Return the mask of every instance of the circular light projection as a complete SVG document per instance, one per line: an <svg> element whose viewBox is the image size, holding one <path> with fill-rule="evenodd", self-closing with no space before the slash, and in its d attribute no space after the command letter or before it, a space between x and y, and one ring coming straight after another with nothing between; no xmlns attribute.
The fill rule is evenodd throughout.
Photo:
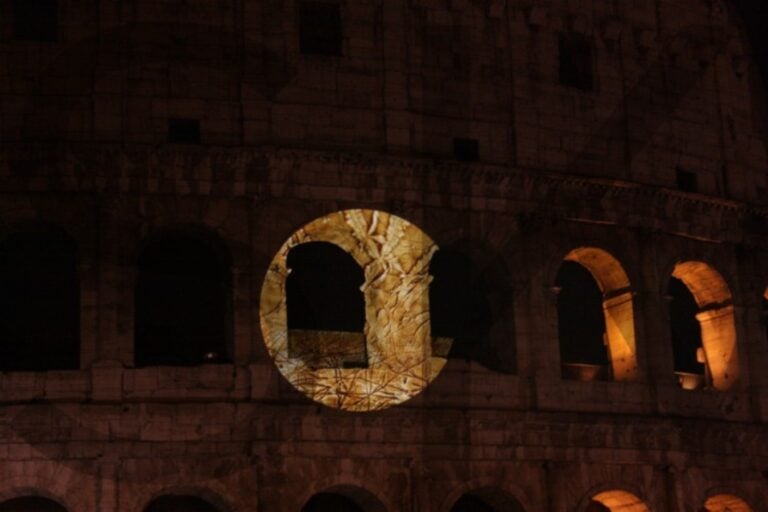
<svg viewBox="0 0 768 512"><path fill-rule="evenodd" d="M424 232L404 219L384 212L358 209L336 212L315 220L295 232L282 246L272 260L261 291L260 322L266 345L280 372L292 385L317 402L339 409L364 412L383 409L403 402L418 394L437 376L444 366L447 340L439 339L440 355L433 354L429 315L429 262L438 247ZM323 273L332 273L338 270L324 256L317 259L319 279L305 281L302 286L286 286L291 278L313 274L309 269L289 268L289 255L295 247L316 242L333 244L351 256L363 272L364 280L359 289L365 317L362 332L351 332L350 323L339 322L337 329L322 322L294 321L296 309L317 311L319 316L328 315L329 304L349 304L349 294L341 300L330 287L337 279ZM307 290L313 283L322 283L302 296L290 296L285 290ZM292 258L311 266L312 258ZM338 282L350 282L343 275Z"/></svg>

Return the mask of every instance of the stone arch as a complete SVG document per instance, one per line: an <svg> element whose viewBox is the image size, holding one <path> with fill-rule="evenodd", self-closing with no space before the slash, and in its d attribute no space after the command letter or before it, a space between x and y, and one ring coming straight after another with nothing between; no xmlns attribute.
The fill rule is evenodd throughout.
<svg viewBox="0 0 768 512"><path fill-rule="evenodd" d="M589 272L602 295L602 319L604 323L604 341L607 351L607 357L613 380L622 381L636 380L638 374L634 320L633 295L629 278L618 260L605 250L594 247L581 247L572 250L563 258L563 262L569 262L578 265Z"/></svg>
<svg viewBox="0 0 768 512"><path fill-rule="evenodd" d="M620 489L609 489L593 493L587 501L585 506L582 508L583 512L650 512L650 510L643 500L633 493Z"/></svg>
<svg viewBox="0 0 768 512"><path fill-rule="evenodd" d="M184 366L231 361L233 355L231 258L223 241L206 229L193 226L185 226L162 229L152 233L141 242L137 262L134 316L135 366L178 365Z"/></svg>
<svg viewBox="0 0 768 512"><path fill-rule="evenodd" d="M345 484L331 487L314 494L306 501L302 507L301 512L387 512L387 509L378 497L366 489L353 485Z"/></svg>
<svg viewBox="0 0 768 512"><path fill-rule="evenodd" d="M0 370L5 371L37 371L78 369L80 365L80 306L79 251L77 244L64 230L46 223L35 222L20 225L0 240L0 311L2 330L0 334Z"/></svg>
<svg viewBox="0 0 768 512"><path fill-rule="evenodd" d="M441 344L446 338L452 343L448 358L472 359L491 369L511 373L517 370L517 359L513 288L507 265L497 249L482 240L463 238L441 245L430 261L429 271L431 278L429 289L430 319L434 352L442 354L445 348Z"/></svg>
<svg viewBox="0 0 768 512"><path fill-rule="evenodd" d="M524 512L525 510L520 502L512 495L496 487L482 487L463 493L450 507L449 512Z"/></svg>
<svg viewBox="0 0 768 512"><path fill-rule="evenodd" d="M701 512L752 512L753 510L743 499L731 494L720 494L709 497L705 502Z"/></svg>
<svg viewBox="0 0 768 512"><path fill-rule="evenodd" d="M707 378L715 390L727 390L737 381L739 372L734 309L730 290L726 282L719 272L706 263L699 261L686 261L675 264L671 277L683 283L695 300L697 310L695 318L700 328L703 357L701 362L706 366ZM687 387L683 379L680 385Z"/></svg>

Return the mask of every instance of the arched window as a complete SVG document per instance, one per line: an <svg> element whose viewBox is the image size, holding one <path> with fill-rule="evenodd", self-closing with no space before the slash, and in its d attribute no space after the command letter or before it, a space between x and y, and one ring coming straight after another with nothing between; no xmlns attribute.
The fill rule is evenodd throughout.
<svg viewBox="0 0 768 512"><path fill-rule="evenodd" d="M481 268L464 249L465 241L439 249L431 258L429 272L432 278L429 288L430 326L433 354L437 356L476 361L496 371L515 372L517 365L513 296L510 280L505 272L505 265L499 257L490 258L492 249L485 247L482 253L486 262ZM478 244L472 244L474 254Z"/></svg>
<svg viewBox="0 0 768 512"><path fill-rule="evenodd" d="M313 496L301 509L302 512L364 512L362 508L353 500L342 495L333 493L320 493Z"/></svg>
<svg viewBox="0 0 768 512"><path fill-rule="evenodd" d="M752 508L743 500L736 496L728 494L722 494L711 497L706 500L702 512L752 512Z"/></svg>
<svg viewBox="0 0 768 512"><path fill-rule="evenodd" d="M144 512L221 512L208 502L195 496L168 495L155 498L144 510Z"/></svg>
<svg viewBox="0 0 768 512"><path fill-rule="evenodd" d="M0 512L67 512L64 507L52 500L46 498L34 496L21 497L8 500L0 504Z"/></svg>
<svg viewBox="0 0 768 512"><path fill-rule="evenodd" d="M729 288L720 274L703 262L689 261L676 265L669 283L670 307L670 325L675 361L675 370L684 389L696 389L707 385L719 390L729 389L737 379L739 371L733 308Z"/></svg>
<svg viewBox="0 0 768 512"><path fill-rule="evenodd" d="M135 363L138 367L161 365L184 366L231 361L231 281L229 261L226 252L206 238L178 231L169 231L151 237L140 255L135 300Z"/></svg>
<svg viewBox="0 0 768 512"><path fill-rule="evenodd" d="M470 359L482 357L481 351L486 348L491 322L491 310L487 298L487 288L478 270L470 259L459 251L446 248L440 250L432 256L429 272L433 277L429 290L431 332L437 346L436 353L440 353L440 338L446 338L452 340L449 357Z"/></svg>
<svg viewBox="0 0 768 512"><path fill-rule="evenodd" d="M522 505L512 496L496 488L484 488L472 491L461 496L454 504L451 508L449 512L524 512Z"/></svg>
<svg viewBox="0 0 768 512"><path fill-rule="evenodd" d="M637 364L635 340L633 303L629 280L620 263L608 253L600 249L584 247L573 250L565 257L556 279L559 341L563 377L578 380L611 380L626 381L635 379L637 375Z"/></svg>
<svg viewBox="0 0 768 512"><path fill-rule="evenodd" d="M286 282L286 297L289 351L290 357L301 358L314 368L364 368L368 366L365 335L365 301L361 288L365 280L363 270L352 256L336 245L328 242L308 242L293 247L288 254L287 265L289 272Z"/></svg>
<svg viewBox="0 0 768 512"><path fill-rule="evenodd" d="M646 504L639 498L633 494L622 490L607 490L599 493L593 496L586 509L585 512L623 512L627 511L636 512L650 512Z"/></svg>
<svg viewBox="0 0 768 512"><path fill-rule="evenodd" d="M0 371L39 371L73 369L79 368L80 356L79 338L80 308L76 243L60 230L41 227L11 234L0 243Z"/></svg>
<svg viewBox="0 0 768 512"><path fill-rule="evenodd" d="M701 337L701 327L696 317L698 310L695 298L685 284L679 279L671 277L667 291L670 298L670 323L674 362L674 370L679 379L681 386L687 389L695 389L704 387L706 380L706 370Z"/></svg>

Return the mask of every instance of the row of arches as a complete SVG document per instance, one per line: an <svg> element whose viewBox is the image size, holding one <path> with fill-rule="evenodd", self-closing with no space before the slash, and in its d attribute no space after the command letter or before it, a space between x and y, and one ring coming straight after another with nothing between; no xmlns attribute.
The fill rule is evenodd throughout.
<svg viewBox="0 0 768 512"><path fill-rule="evenodd" d="M363 489L345 486L314 494L301 508L301 512L386 512L386 508L374 495ZM448 512L526 512L521 503L512 496L496 488L481 488L462 495L448 508ZM585 500L585 504L579 510L583 512L650 512L649 508L638 496L623 490L614 489L597 492ZM142 512L233 512L214 505L208 501L199 497L190 495L165 495L154 499L144 508ZM68 512L66 508L53 499L37 496L24 496L0 502L0 512ZM742 499L732 494L720 494L708 498L699 512L752 512L752 508Z"/></svg>
<svg viewBox="0 0 768 512"><path fill-rule="evenodd" d="M202 230L178 229L158 233L145 239L138 257L135 287L134 366L173 365L182 366L232 361L232 262L223 243ZM34 371L79 368L80 307L77 245L62 231L45 225L10 234L0 245L0 371ZM633 288L619 260L600 248L583 247L566 254L552 288L557 295L558 334L563 378L583 380L634 380L637 370ZM361 288L365 272L349 254L330 242L309 242L293 247L288 256L289 273L285 291L290 350L316 359L316 366L366 367L365 306ZM507 347L515 345L511 286L479 269L460 246L439 249L430 262L429 310L434 353L450 357L479 359L488 366L514 372L514 363L498 355L504 350L486 351L490 337L500 338ZM674 367L682 387L727 389L738 377L734 315L731 292L722 276L705 262L679 262L669 279L667 293L670 335L673 347ZM338 332L334 355L312 353L308 331ZM763 298L764 313L768 319L768 287Z"/></svg>

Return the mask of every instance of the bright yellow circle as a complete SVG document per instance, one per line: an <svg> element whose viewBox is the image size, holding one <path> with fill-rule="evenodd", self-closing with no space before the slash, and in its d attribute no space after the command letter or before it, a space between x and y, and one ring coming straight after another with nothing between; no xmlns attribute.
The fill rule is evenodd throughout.
<svg viewBox="0 0 768 512"><path fill-rule="evenodd" d="M429 315L429 263L438 246L420 229L402 218L380 211L356 209L336 212L315 220L293 233L277 252L270 265L261 291L260 322L266 346L278 369L291 384L315 401L331 407L352 411L370 411L383 409L404 402L421 392L439 373L446 363L446 359L433 354ZM365 336L368 368L317 368L305 357L290 354L285 287L288 274L287 257L290 250L298 244L323 241L335 244L350 254L363 269L366 280L361 288L365 301ZM324 343L333 343L334 332L317 331L302 334L312 336L312 343L321 351Z"/></svg>

